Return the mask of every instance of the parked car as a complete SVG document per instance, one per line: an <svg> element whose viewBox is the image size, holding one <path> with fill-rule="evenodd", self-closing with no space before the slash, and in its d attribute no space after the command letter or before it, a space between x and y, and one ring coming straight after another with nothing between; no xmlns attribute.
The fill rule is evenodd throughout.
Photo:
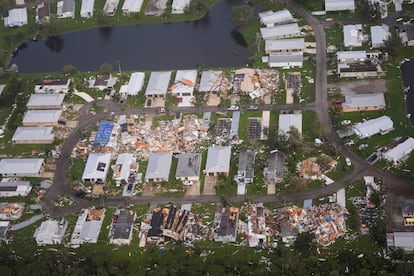
<svg viewBox="0 0 414 276"><path fill-rule="evenodd" d="M258 106L254 105L251 105L247 107L246 110L258 110Z"/></svg>
<svg viewBox="0 0 414 276"><path fill-rule="evenodd" d="M232 111L236 111L240 109L241 108L237 105L232 105L230 106L229 107L228 105L227 110Z"/></svg>
<svg viewBox="0 0 414 276"><path fill-rule="evenodd" d="M350 158L347 157L346 156L345 161L347 165L347 166L351 166L352 163L351 162Z"/></svg>
<svg viewBox="0 0 414 276"><path fill-rule="evenodd" d="M133 187L133 184L131 183L129 183L127 187L127 192L131 192Z"/></svg>
<svg viewBox="0 0 414 276"><path fill-rule="evenodd" d="M183 180L183 185L187 186L191 186L193 183L193 181L189 180L185 180L184 182Z"/></svg>

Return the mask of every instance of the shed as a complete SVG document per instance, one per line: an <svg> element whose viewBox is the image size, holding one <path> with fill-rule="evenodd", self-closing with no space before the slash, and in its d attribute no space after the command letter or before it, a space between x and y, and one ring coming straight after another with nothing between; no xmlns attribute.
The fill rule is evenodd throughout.
<svg viewBox="0 0 414 276"><path fill-rule="evenodd" d="M278 135L289 135L289 134L291 127L293 127L297 129L300 135L302 135L302 115L301 113L299 114L280 114L279 117L279 122Z"/></svg>
<svg viewBox="0 0 414 276"><path fill-rule="evenodd" d="M228 175L229 173L230 167L231 151L231 147L229 146L214 146L208 148L207 159L204 174L207 175L213 176L222 174L224 175Z"/></svg>
<svg viewBox="0 0 414 276"><path fill-rule="evenodd" d="M282 24L289 23L294 21L294 19L292 15L289 10L285 9L276 12L270 11L263 12L259 13L260 22L268 27L273 26L278 24Z"/></svg>
<svg viewBox="0 0 414 276"><path fill-rule="evenodd" d="M111 160L111 153L90 153L82 175L82 181L88 181L97 182L95 181L105 182L109 168Z"/></svg>
<svg viewBox="0 0 414 276"><path fill-rule="evenodd" d="M40 126L38 127L18 127L15 132L12 138L11 142L15 144L49 144L53 143L54 140L53 127L47 126Z"/></svg>
<svg viewBox="0 0 414 276"><path fill-rule="evenodd" d="M384 159L395 164L397 164L401 162L406 160L414 149L414 138L410 137L390 150L389 150L384 153L383 154Z"/></svg>
<svg viewBox="0 0 414 276"><path fill-rule="evenodd" d="M123 14L137 13L141 11L143 0L125 0L124 5L123 3L122 10Z"/></svg>
<svg viewBox="0 0 414 276"><path fill-rule="evenodd" d="M269 39L277 39L298 36L301 34L299 27L297 23L292 23L288 24L278 25L271 27L260 28L261 35L264 40Z"/></svg>
<svg viewBox="0 0 414 276"><path fill-rule="evenodd" d="M32 94L29 99L27 105L26 105L28 109L61 109L63 105L64 97L65 99L65 94Z"/></svg>
<svg viewBox="0 0 414 276"><path fill-rule="evenodd" d="M365 110L377 110L384 109L386 106L385 98L383 93L368 93L364 94L345 95L345 102L342 103L342 112L349 112Z"/></svg>
<svg viewBox="0 0 414 276"><path fill-rule="evenodd" d="M353 130L356 135L361 139L370 137L377 134L381 134L383 135L388 133L394 129L393 126L393 122L390 117L386 116L382 116L377 118L360 123L353 126Z"/></svg>
<svg viewBox="0 0 414 276"><path fill-rule="evenodd" d="M221 86L223 78L223 71L216 71L211 70L207 71L203 71L202 73L198 91L203 92L211 92L216 93L221 91Z"/></svg>
<svg viewBox="0 0 414 276"><path fill-rule="evenodd" d="M43 171L44 163L44 159L40 158L15 158L11 159L0 159L0 175L3 177L13 177L17 176L26 177L40 177Z"/></svg>
<svg viewBox="0 0 414 276"><path fill-rule="evenodd" d="M94 6L95 0L82 0L80 15L83 18L88 18L93 17L94 11Z"/></svg>
<svg viewBox="0 0 414 276"><path fill-rule="evenodd" d="M163 71L159 72L151 72L150 78L146 89L145 94L146 96L157 97L165 97L167 92L170 80L171 75L171 71Z"/></svg>
<svg viewBox="0 0 414 276"><path fill-rule="evenodd" d="M25 115L23 119L22 124L24 126L57 126L59 120L62 113L62 110L28 110Z"/></svg>
<svg viewBox="0 0 414 276"><path fill-rule="evenodd" d="M145 181L147 182L151 181L153 182L168 181L172 162L172 153L168 152L161 152L157 153L154 152L150 153L148 164L145 176Z"/></svg>
<svg viewBox="0 0 414 276"><path fill-rule="evenodd" d="M176 157L178 157L178 162L175 176L177 180L178 179L181 179L182 181L189 180L194 181L198 181L199 179L202 156L200 153L189 153L185 154L180 154Z"/></svg>
<svg viewBox="0 0 414 276"><path fill-rule="evenodd" d="M272 52L287 52L302 51L303 53L305 46L304 39L302 38L293 38L289 39L270 39L265 41L265 52L268 54Z"/></svg>
<svg viewBox="0 0 414 276"><path fill-rule="evenodd" d="M26 7L23 7L19 8L14 8L9 10L8 12L9 16L4 18L4 26L7 27L18 27L29 24L28 23L27 9Z"/></svg>

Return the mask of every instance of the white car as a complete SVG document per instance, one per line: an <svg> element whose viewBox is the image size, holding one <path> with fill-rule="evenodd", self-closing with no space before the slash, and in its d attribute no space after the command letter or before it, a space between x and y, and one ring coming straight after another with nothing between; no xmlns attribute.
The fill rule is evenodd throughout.
<svg viewBox="0 0 414 276"><path fill-rule="evenodd" d="M183 185L188 186L189 186L193 185L193 181L189 180L185 180L184 182L183 180Z"/></svg>
<svg viewBox="0 0 414 276"><path fill-rule="evenodd" d="M230 105L232 106L229 106L228 105L227 110L231 111L235 111L239 110L240 107L237 105Z"/></svg>
<svg viewBox="0 0 414 276"><path fill-rule="evenodd" d="M347 157L346 156L345 161L347 165L347 166L351 166L352 163L351 162L350 158Z"/></svg>
<svg viewBox="0 0 414 276"><path fill-rule="evenodd" d="M341 120L341 125L345 125L343 126L351 124L351 121L349 120L343 120L342 122Z"/></svg>

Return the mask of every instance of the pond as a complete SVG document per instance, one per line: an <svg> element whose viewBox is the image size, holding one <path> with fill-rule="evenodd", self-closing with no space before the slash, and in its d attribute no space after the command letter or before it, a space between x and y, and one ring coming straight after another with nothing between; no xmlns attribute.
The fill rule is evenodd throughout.
<svg viewBox="0 0 414 276"><path fill-rule="evenodd" d="M130 71L135 70L162 70L185 69L200 67L207 68L245 66L249 54L246 42L230 19L233 6L241 4L241 1L223 0L217 4L200 20L188 22L179 22L159 24L146 24L97 28L67 33L54 37L45 38L38 41L28 41L22 44L11 60L10 64L17 64L20 73L36 73L60 71L64 65L71 64L81 71L97 71L102 64L107 63L113 64L113 68Z"/></svg>

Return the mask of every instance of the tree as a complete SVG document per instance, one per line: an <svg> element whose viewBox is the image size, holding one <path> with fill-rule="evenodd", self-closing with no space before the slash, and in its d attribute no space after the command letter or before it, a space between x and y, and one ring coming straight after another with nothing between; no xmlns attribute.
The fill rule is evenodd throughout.
<svg viewBox="0 0 414 276"><path fill-rule="evenodd" d="M109 19L106 13L102 10L98 12L97 16L97 20L98 24L103 25L107 25L109 21Z"/></svg>
<svg viewBox="0 0 414 276"><path fill-rule="evenodd" d="M387 41L385 43L385 52L387 52L390 58L395 60L399 60L401 54L402 44L402 43L399 37L398 36L393 34L391 38Z"/></svg>
<svg viewBox="0 0 414 276"><path fill-rule="evenodd" d="M207 10L208 9L206 4L205 1L206 0L194 0L190 2L189 11L192 13L198 14L205 13Z"/></svg>
<svg viewBox="0 0 414 276"><path fill-rule="evenodd" d="M65 74L71 74L75 72L76 71L76 67L75 66L71 64L66 64L68 65L64 65L62 69L62 72Z"/></svg>
<svg viewBox="0 0 414 276"><path fill-rule="evenodd" d="M294 248L299 251L299 252L308 254L311 253L312 249L314 246L314 242L315 236L313 233L309 232L302 232L304 233L299 233L294 243Z"/></svg>
<svg viewBox="0 0 414 276"><path fill-rule="evenodd" d="M54 36L58 34L58 20L56 16L57 15L51 15L49 21L49 22L46 26L46 31L47 35L52 36Z"/></svg>
<svg viewBox="0 0 414 276"><path fill-rule="evenodd" d="M237 6L234 6L232 9L231 21L237 25L237 26L242 27L248 25L254 18L254 10L251 6L245 5L241 5Z"/></svg>
<svg viewBox="0 0 414 276"><path fill-rule="evenodd" d="M109 63L106 63L102 64L99 68L99 72L103 74L108 74L112 72L113 71L113 67L112 64Z"/></svg>

